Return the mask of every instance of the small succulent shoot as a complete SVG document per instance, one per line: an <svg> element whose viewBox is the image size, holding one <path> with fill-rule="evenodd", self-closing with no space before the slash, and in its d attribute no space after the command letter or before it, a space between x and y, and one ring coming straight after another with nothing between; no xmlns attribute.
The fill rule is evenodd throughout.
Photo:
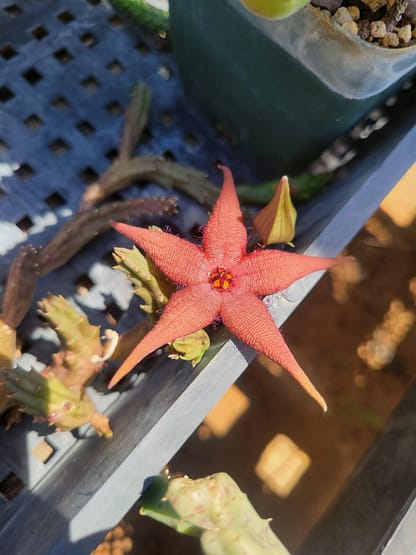
<svg viewBox="0 0 416 555"><path fill-rule="evenodd" d="M68 431L88 423L92 425L100 435L111 438L112 434L108 420L104 415L98 415L93 402L85 392L79 393L68 388L50 371L46 376L38 373L34 370L26 371L18 367L8 371L6 384L8 389L12 392L14 399L22 404L22 411L37 417L38 421L47 421L50 425L54 425L58 431Z"/></svg>
<svg viewBox="0 0 416 555"><path fill-rule="evenodd" d="M210 345L210 339L207 333L204 329L201 329L184 337L176 339L168 344L167 350L171 359L178 359L190 361L194 367L199 363Z"/></svg>
<svg viewBox="0 0 416 555"><path fill-rule="evenodd" d="M149 314L155 312L164 306L167 302L169 297L176 288L155 266L151 260L146 257L135 247L130 249L122 248L115 248L113 254L116 264L115 268L125 273L127 278L134 285L134 293L142 299L143 303L140 307L143 311Z"/></svg>
<svg viewBox="0 0 416 555"><path fill-rule="evenodd" d="M141 513L172 527L179 532L199 537L203 551L206 555L237 555L243 553L250 553L250 555L289 555L285 547L270 529L269 520L261 518L257 513L244 493L239 488L235 481L227 473L217 473L210 476L194 480L187 477L177 478L158 477L143 494Z"/></svg>
<svg viewBox="0 0 416 555"><path fill-rule="evenodd" d="M78 354L85 354L90 355L97 354L101 355L102 351L102 345L100 339L100 327L91 325L86 317L79 312L67 299L60 295L51 295L39 302L39 312L43 318L47 320L49 324L56 332L63 348Z"/></svg>
<svg viewBox="0 0 416 555"><path fill-rule="evenodd" d="M304 6L309 3L309 0L240 0L243 5L251 12L258 16L268 19L276 20L285 18L298 11Z"/></svg>
<svg viewBox="0 0 416 555"><path fill-rule="evenodd" d="M57 377L67 386L81 391L101 370L106 359L105 352L109 345L102 344L100 337L100 327L91 325L85 317L62 296L52 295L39 302L39 312L48 322L51 327L55 330L62 345L62 350L54 355L51 365L45 370L46 374L52 373Z"/></svg>
<svg viewBox="0 0 416 555"><path fill-rule="evenodd" d="M286 243L293 246L292 241L295 235L295 229L297 213L291 199L289 182L287 176L283 176L280 181L275 190L275 194L269 203L257 213L253 221L254 227L260 236L265 245L280 243Z"/></svg>

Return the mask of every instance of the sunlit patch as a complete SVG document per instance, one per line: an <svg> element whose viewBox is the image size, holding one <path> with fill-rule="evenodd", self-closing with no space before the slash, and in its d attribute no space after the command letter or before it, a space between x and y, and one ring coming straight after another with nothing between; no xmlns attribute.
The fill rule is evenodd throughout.
<svg viewBox="0 0 416 555"><path fill-rule="evenodd" d="M271 375L275 377L279 377L283 374L283 370L282 366L275 362L262 353L261 352L258 356L257 354L257 360L258 364L265 368Z"/></svg>
<svg viewBox="0 0 416 555"><path fill-rule="evenodd" d="M265 447L255 468L256 475L263 481L264 485L274 493L280 497L287 497L295 487L310 465L311 461L309 456L303 451L287 436L283 434L277 434Z"/></svg>
<svg viewBox="0 0 416 555"><path fill-rule="evenodd" d="M371 339L360 344L357 349L358 356L373 370L380 370L393 360L399 345L404 339L415 321L415 315L413 311L407 309L400 299L394 299L390 304L389 308L385 315L381 324L377 326L373 332Z"/></svg>
<svg viewBox="0 0 416 555"><path fill-rule="evenodd" d="M366 241L372 246L385 247L391 244L393 239L390 231L377 215L373 215L375 216L370 217L364 225L365 230L371 235L371 240Z"/></svg>
<svg viewBox="0 0 416 555"><path fill-rule="evenodd" d="M52 445L51 445L47 440L43 439L33 447L32 451L32 455L41 462L45 464L53 455L56 451Z"/></svg>
<svg viewBox="0 0 416 555"><path fill-rule="evenodd" d="M334 266L329 269L332 283L332 297L339 303L346 303L349 299L349 295L351 288L362 280L364 276L359 260L353 259L345 264Z"/></svg>
<svg viewBox="0 0 416 555"><path fill-rule="evenodd" d="M383 212L387 214L396 225L403 228L408 226L413 222L416 217L416 196L414 193L414 189L416 178L416 162L401 179L397 184L385 198L381 204L380 207Z"/></svg>
<svg viewBox="0 0 416 555"><path fill-rule="evenodd" d="M201 427L198 434L201 439L207 439L212 434L217 437L225 437L241 416L248 410L250 403L249 399L237 386L232 385L205 418L204 423Z"/></svg>
<svg viewBox="0 0 416 555"><path fill-rule="evenodd" d="M212 288L221 291L225 291L229 290L232 286L234 280L234 276L232 272L223 267L217 267L216 269L209 273L208 279Z"/></svg>
<svg viewBox="0 0 416 555"><path fill-rule="evenodd" d="M6 222L0 221L0 255L4 255L10 250L14 248L18 244L24 242L27 238L27 234L24 232L13 223L11 222Z"/></svg>

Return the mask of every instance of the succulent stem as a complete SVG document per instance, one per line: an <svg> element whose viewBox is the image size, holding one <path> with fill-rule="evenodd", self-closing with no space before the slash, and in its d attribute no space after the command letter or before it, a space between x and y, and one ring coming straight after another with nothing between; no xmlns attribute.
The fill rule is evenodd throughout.
<svg viewBox="0 0 416 555"><path fill-rule="evenodd" d="M218 473L204 478L193 480L187 477L170 479L165 476L158 476L143 494L141 513L151 517L185 534L200 537L202 550L207 555L237 555L245 553L252 555L290 555L286 549L270 528L269 520L260 518L247 497L227 473Z"/></svg>
<svg viewBox="0 0 416 555"><path fill-rule="evenodd" d="M47 420L49 424L55 425L58 430L65 431L73 429L90 422L100 434L111 437L112 433L108 425L108 421L104 415L98 416L92 401L85 392L79 394L66 387L57 377L50 373L46 376L41 375L33 370L27 372L19 368L8 370L6 385L16 400L22 403L24 412Z"/></svg>
<svg viewBox="0 0 416 555"><path fill-rule="evenodd" d="M3 320L9 327L14 329L19 325L26 314L32 302L34 293L40 273L40 248L31 245L27 245L20 248L17 256L12 263L7 280L3 301Z"/></svg>
<svg viewBox="0 0 416 555"><path fill-rule="evenodd" d="M108 170L104 172L97 182L88 186L81 200L80 211L86 210L94 206L110 195L126 187L133 181L142 180L147 181L151 180L168 189L178 189L203 204L213 205L218 198L219 190L207 178L205 174L197 170L154 156L142 156L126 160L119 160L113 163Z"/></svg>
<svg viewBox="0 0 416 555"><path fill-rule="evenodd" d="M148 111L151 100L151 92L149 88L142 83L138 83L133 89L131 95L131 99L126 111L120 145L119 154L119 160L126 160L130 159L136 145L139 140L148 119Z"/></svg>

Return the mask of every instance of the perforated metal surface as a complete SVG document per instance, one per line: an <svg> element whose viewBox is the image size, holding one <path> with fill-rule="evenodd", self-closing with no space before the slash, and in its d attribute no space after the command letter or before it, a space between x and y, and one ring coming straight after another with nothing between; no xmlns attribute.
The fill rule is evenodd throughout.
<svg viewBox="0 0 416 555"><path fill-rule="evenodd" d="M85 185L107 167L117 148L122 114L133 85L141 79L154 91L148 129L138 149L138 154L163 154L207 172L215 180L219 180L215 167L219 158L231 167L239 181L249 181L253 176L209 126L196 115L183 96L172 59L164 40L143 33L138 38L127 32L117 15L97 0L8 0L0 0L0 256L0 277L3 285L8 266L19 246L26 241L44 245L54 234L58 226L76 210ZM115 436L109 443L84 430L78 435L52 433L47 438L55 453L45 465L30 453L47 430L30 424L16 426L11 432L0 431L0 480L14 473L24 486L22 492L9 500L0 497L0 546L7 554L87 553L101 538L105 530L118 521L140 493L144 480L161 469L254 356L251 350L229 340L221 350L217 345L196 369L181 363L164 364L163 357L147 362L148 374L132 377L122 393L107 394L98 382L95 397L99 409L109 411ZM414 101L402 117L395 115L397 125L368 144L369 159L361 162L323 198L311 204L300 219L299 244L310 254L335 255L349 241L384 195L415 158ZM124 242L115 234L108 233L95 241L67 265L41 280L36 294L39 299L50 291L66 295L84 311L93 323L108 326L107 313L117 320L121 330L138 318L137 303L125 316L124 312L131 302L129 288L121 275L111 269L111 248ZM34 309L19 329L28 350L45 362L54 349L52 338L38 323ZM179 194L180 211L172 223L184 234L206 218L206 210ZM315 275L305 282L301 293L295 300L273 299L269 307L280 325L319 278ZM164 190L151 183L125 191L124 196L164 194ZM26 365L33 364L36 358L27 358ZM22 521L25 525L25 534L21 534Z"/></svg>
<svg viewBox="0 0 416 555"><path fill-rule="evenodd" d="M26 242L45 244L56 232L61 223L76 211L85 186L105 170L116 154L123 114L132 87L140 79L152 89L153 98L148 129L138 149L140 154L163 154L213 174L219 154L227 157L227 148L211 130L193 117L181 100L181 90L165 40L145 34L135 37L126 33L121 19L99 1L76 0L71 2L39 1L1 2L0 17L0 230L1 278L4 283L9 263L20 245ZM119 273L112 270L111 252L113 245L124 243L121 238L109 233L96 241L62 269L42 279L38 288L37 299L50 292L67 295L97 323L109 326L105 317L110 315L117 320L128 307L131 299L129 286ZM4 462L3 474L12 471L31 489L76 440L71 434L50 434L47 439L56 451L45 465L29 454L39 441L39 430L21 428L2 436ZM33 310L23 324L21 332L27 350L46 363L52 349L53 335L42 328ZM207 211L180 196L180 213L173 222L184 234L196 223L203 222ZM163 189L148 184L134 187L122 195L127 196L166 194ZM104 411L118 395L96 396L99 408ZM34 358L26 357L26 366L34 363ZM239 163L238 169L243 177L247 173Z"/></svg>
<svg viewBox="0 0 416 555"><path fill-rule="evenodd" d="M93 181L116 156L123 115L132 88L140 79L151 88L153 97L148 126L138 148L138 153L163 155L204 170L215 178L218 157L231 164L228 148L207 125L200 121L185 104L166 40L146 34L127 33L123 22L109 7L98 0L48 1L2 1L0 5L0 252L1 258L0 277L3 288L9 265L20 246L26 242L41 245L49 241L63 222L75 213L86 184ZM41 280L37 289L36 300L51 292L67 296L97 324L109 327L108 318L120 321L121 330L137 319L137 303L129 316L123 316L131 301L130 288L121 275L112 269L111 252L114 244L126 244L121 237L109 233L95 241L67 265ZM28 420L8 433L0 431L1 452L0 481L12 474L30 491L77 442L75 434L53 432ZM26 367L39 366L39 361L47 362L55 347L54 335L43 328L33 309L19 330L27 354L22 362ZM206 218L206 210L179 194L180 212L171 223L185 233ZM167 194L161 187L147 183L133 187L120 196L147 196ZM31 453L45 433L54 453L46 463L41 462ZM92 391L98 410L103 411L119 398L119 393L101 394ZM241 164L237 164L241 177L248 177L250 172ZM10 504L0 492L0 506Z"/></svg>

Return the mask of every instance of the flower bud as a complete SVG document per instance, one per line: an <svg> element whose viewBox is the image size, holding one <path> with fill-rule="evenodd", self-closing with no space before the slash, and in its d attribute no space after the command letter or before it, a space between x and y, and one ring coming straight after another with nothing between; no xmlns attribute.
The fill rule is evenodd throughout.
<svg viewBox="0 0 416 555"><path fill-rule="evenodd" d="M173 359L179 359L189 361L191 361L193 368L197 365L210 345L210 338L203 328L184 337L179 338L168 344L169 357Z"/></svg>
<svg viewBox="0 0 416 555"><path fill-rule="evenodd" d="M292 246L292 241L295 235L295 227L297 215L290 196L290 191L289 182L287 176L283 176L276 188L275 194L270 202L262 209L257 213L253 221L253 225L260 236L265 245L277 243L286 243Z"/></svg>

